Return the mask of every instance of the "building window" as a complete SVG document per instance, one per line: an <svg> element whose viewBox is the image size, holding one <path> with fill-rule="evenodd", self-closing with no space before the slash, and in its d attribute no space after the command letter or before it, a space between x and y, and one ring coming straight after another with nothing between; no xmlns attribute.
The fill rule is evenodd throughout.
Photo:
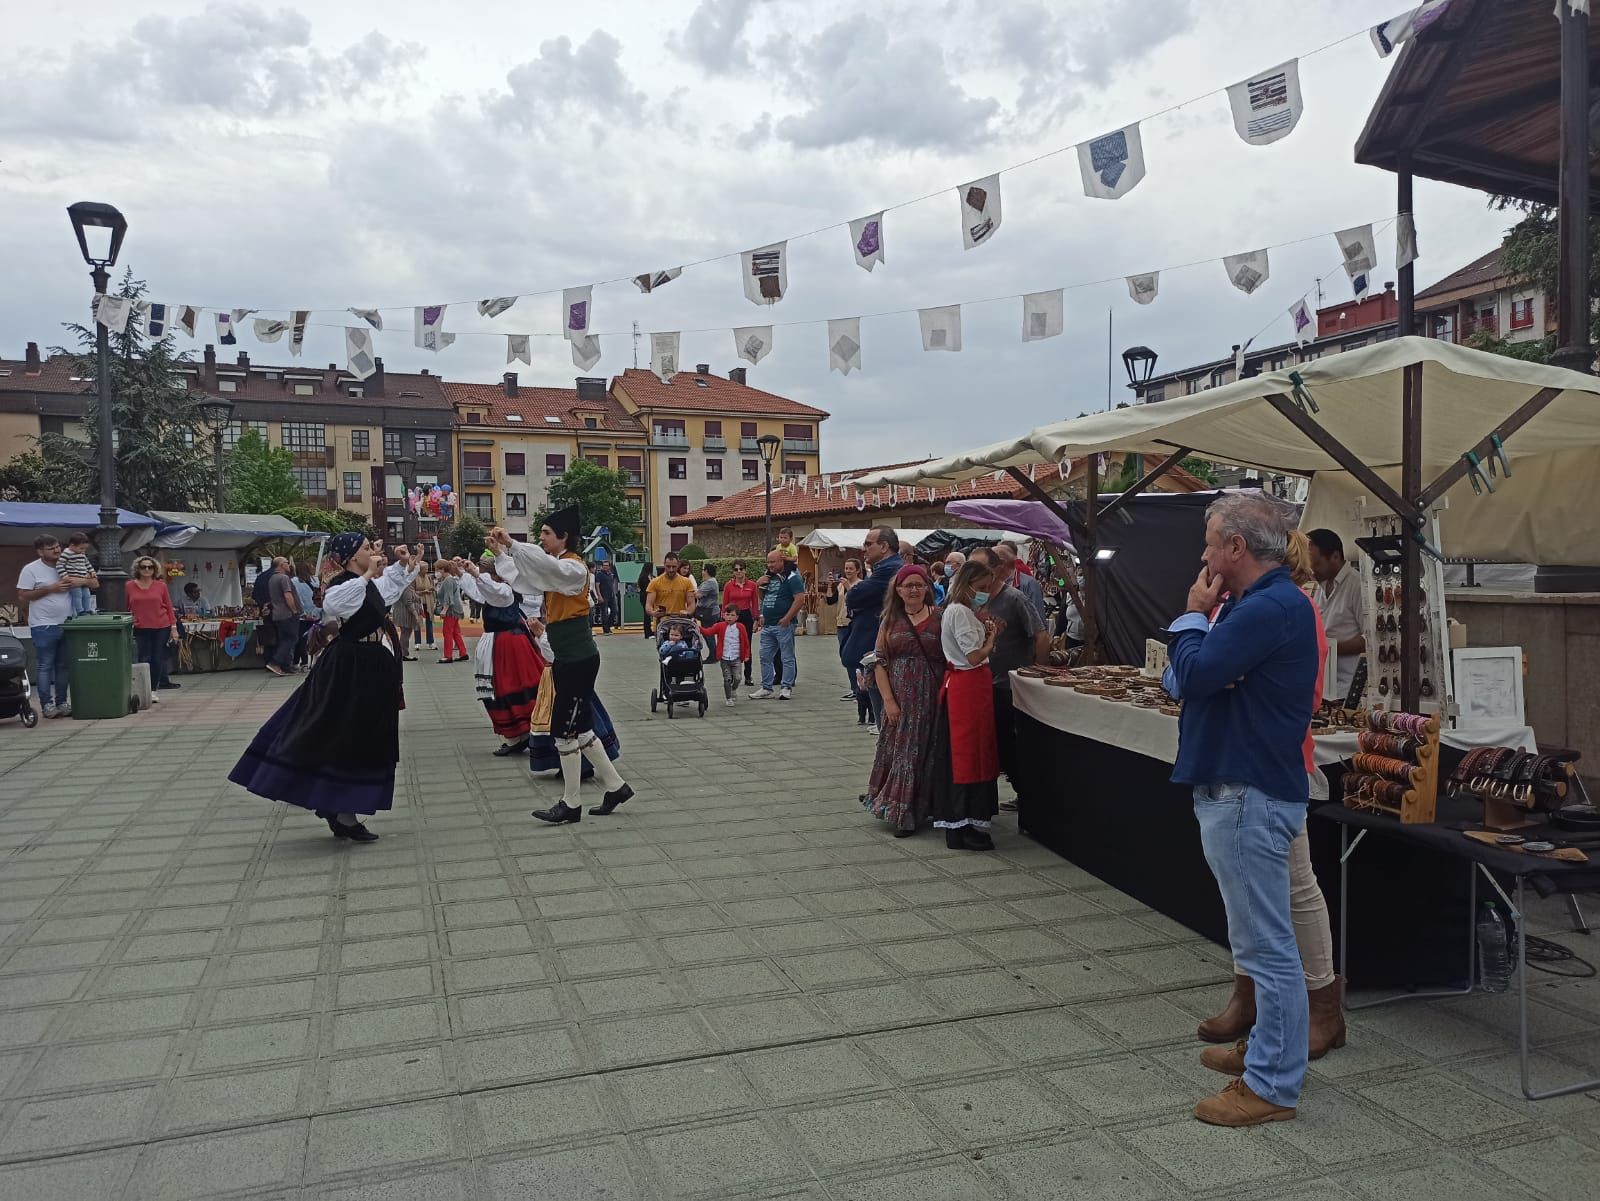
<svg viewBox="0 0 1600 1201"><path fill-rule="evenodd" d="M652 423L652 440L659 444L687 446L688 442L685 421L678 419L655 419Z"/></svg>
<svg viewBox="0 0 1600 1201"><path fill-rule="evenodd" d="M670 536L670 549L677 551L681 550L688 545L690 535L686 532L673 532Z"/></svg>
<svg viewBox="0 0 1600 1201"><path fill-rule="evenodd" d="M627 498L628 511L630 520L636 523L642 521L643 517L642 503L640 499L636 497Z"/></svg>
<svg viewBox="0 0 1600 1201"><path fill-rule="evenodd" d="M343 472L343 500L347 502L358 502L362 500L362 476L360 472L347 472Z"/></svg>
<svg viewBox="0 0 1600 1201"><path fill-rule="evenodd" d="M594 465L603 469L609 469L609 455L599 454L591 454L587 456L587 460Z"/></svg>
<svg viewBox="0 0 1600 1201"><path fill-rule="evenodd" d="M482 451L480 452L464 452L462 456L463 483L472 484L486 484L493 483L493 471L490 452Z"/></svg>
<svg viewBox="0 0 1600 1201"><path fill-rule="evenodd" d="M230 451L235 448L239 439L247 428L257 433L265 445L270 445L269 429L267 423L262 421L251 421L245 422L236 420L229 423L224 433L224 447Z"/></svg>
<svg viewBox="0 0 1600 1201"><path fill-rule="evenodd" d="M1145 403L1157 403L1165 400L1165 386L1148 388L1145 392L1143 399Z"/></svg>
<svg viewBox="0 0 1600 1201"><path fill-rule="evenodd" d="M687 476L686 464L687 459L679 457L668 458L669 479L685 480Z"/></svg>
<svg viewBox="0 0 1600 1201"><path fill-rule="evenodd" d="M227 379L218 380L218 388L220 392L227 393L236 393L238 390L238 381Z"/></svg>
<svg viewBox="0 0 1600 1201"><path fill-rule="evenodd" d="M526 456L524 452L506 452L504 456L504 471L507 476L524 476L526 472Z"/></svg>
<svg viewBox="0 0 1600 1201"><path fill-rule="evenodd" d="M527 510L526 493L506 493L506 511L508 516L526 516Z"/></svg>
<svg viewBox="0 0 1600 1201"><path fill-rule="evenodd" d="M758 432L757 422L741 422L741 439L756 439Z"/></svg>
<svg viewBox="0 0 1600 1201"><path fill-rule="evenodd" d="M351 455L354 460L368 460L370 456L370 431L363 429L357 429L351 431Z"/></svg>
<svg viewBox="0 0 1600 1201"><path fill-rule="evenodd" d="M478 425L482 423L482 415L477 412L470 412L466 414L466 424L471 425Z"/></svg>
<svg viewBox="0 0 1600 1201"><path fill-rule="evenodd" d="M720 459L708 459L706 466L706 478L709 480L715 480L719 481L723 479L722 462Z"/></svg>
<svg viewBox="0 0 1600 1201"><path fill-rule="evenodd" d="M806 475L806 465L803 461L795 460L785 460L783 464L783 474L787 475L802 476Z"/></svg>
<svg viewBox="0 0 1600 1201"><path fill-rule="evenodd" d="M415 434L414 439L414 454L418 456L435 456L437 452L437 434Z"/></svg>
<svg viewBox="0 0 1600 1201"><path fill-rule="evenodd" d="M1218 387L1228 382L1229 368L1218 368L1212 371L1210 378L1210 387Z"/></svg>
<svg viewBox="0 0 1600 1201"><path fill-rule="evenodd" d="M642 456L635 456L623 455L618 457L619 469L626 473L629 486L641 486L643 482Z"/></svg>
<svg viewBox="0 0 1600 1201"><path fill-rule="evenodd" d="M785 424L783 428L783 436L786 441L810 441L812 437L812 431L809 426L801 425Z"/></svg>
<svg viewBox="0 0 1600 1201"><path fill-rule="evenodd" d="M309 383L293 383L292 388L293 394L299 396L309 396L313 395L315 390L313 385Z"/></svg>
<svg viewBox="0 0 1600 1201"><path fill-rule="evenodd" d="M1455 341L1455 319L1453 313L1435 314L1432 320L1431 331L1431 336L1437 339L1451 342Z"/></svg>
<svg viewBox="0 0 1600 1201"><path fill-rule="evenodd" d="M1532 297L1520 299L1513 299L1511 304L1510 323L1510 328L1514 330L1527 329L1532 327L1534 323L1534 301Z"/></svg>
<svg viewBox="0 0 1600 1201"><path fill-rule="evenodd" d="M688 510L688 497L684 495L670 495L668 499L669 503L669 515L674 517L684 515Z"/></svg>
<svg viewBox="0 0 1600 1201"><path fill-rule="evenodd" d="M742 479L746 481L755 481L760 479L760 462L756 460L744 459L742 463Z"/></svg>
<svg viewBox="0 0 1600 1201"><path fill-rule="evenodd" d="M466 493L463 498L465 511L484 521L493 521L493 511L492 496L488 494L472 493Z"/></svg>
<svg viewBox="0 0 1600 1201"><path fill-rule="evenodd" d="M711 437L720 438L722 435L722 422L719 420L707 420L704 424L704 433L706 437Z"/></svg>
<svg viewBox="0 0 1600 1201"><path fill-rule="evenodd" d="M283 447L292 451L311 452L321 452L325 450L325 427L319 423L297 423L285 422L282 426Z"/></svg>
<svg viewBox="0 0 1600 1201"><path fill-rule="evenodd" d="M401 456L402 452L401 434L387 431L383 435L383 451L386 459L393 459Z"/></svg>
<svg viewBox="0 0 1600 1201"><path fill-rule="evenodd" d="M313 468L297 467L292 469L295 479L308 498L316 498L325 494L327 490L327 473L325 468Z"/></svg>
<svg viewBox="0 0 1600 1201"><path fill-rule="evenodd" d="M545 472L547 477L559 477L564 475L566 467L566 454L551 453L546 455Z"/></svg>
<svg viewBox="0 0 1600 1201"><path fill-rule="evenodd" d="M593 430L599 428L599 418L587 416L583 418L584 429Z"/></svg>
<svg viewBox="0 0 1600 1201"><path fill-rule="evenodd" d="M721 495L708 495L706 500L707 505L719 502L724 499Z"/></svg>
<svg viewBox="0 0 1600 1201"><path fill-rule="evenodd" d="M1341 350L1348 351L1364 347L1369 344L1369 340L1365 338L1355 340L1346 342L1341 345Z"/></svg>

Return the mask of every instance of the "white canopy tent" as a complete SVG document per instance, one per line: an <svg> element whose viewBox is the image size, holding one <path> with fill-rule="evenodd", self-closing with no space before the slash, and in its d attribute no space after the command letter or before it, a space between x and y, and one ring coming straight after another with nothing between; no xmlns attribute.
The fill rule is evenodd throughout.
<svg viewBox="0 0 1600 1201"><path fill-rule="evenodd" d="M819 529L814 530L803 539L799 545L816 551L835 550L859 552L870 529ZM912 546L931 531L901 529L896 531L902 545Z"/></svg>

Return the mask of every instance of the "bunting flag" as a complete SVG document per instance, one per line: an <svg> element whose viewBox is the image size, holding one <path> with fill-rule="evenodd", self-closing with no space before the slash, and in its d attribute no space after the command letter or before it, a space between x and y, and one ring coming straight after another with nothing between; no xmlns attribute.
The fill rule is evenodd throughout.
<svg viewBox="0 0 1600 1201"><path fill-rule="evenodd" d="M1129 294L1134 301L1142 305L1148 305L1157 297L1159 289L1159 271L1125 277Z"/></svg>
<svg viewBox="0 0 1600 1201"><path fill-rule="evenodd" d="M1236 255L1226 256L1223 261L1225 271L1231 283L1246 295L1250 295L1268 279L1270 274L1267 251L1265 249Z"/></svg>
<svg viewBox="0 0 1600 1201"><path fill-rule="evenodd" d="M1398 216L1396 230L1396 269L1402 268L1414 262L1419 256L1414 218L1411 213L1402 213Z"/></svg>
<svg viewBox="0 0 1600 1201"><path fill-rule="evenodd" d="M1399 46L1422 32L1444 15L1452 0L1424 0L1426 1L1405 13L1370 28L1370 36L1380 58L1387 58Z"/></svg>
<svg viewBox="0 0 1600 1201"><path fill-rule="evenodd" d="M169 324L170 310L168 305L155 302L140 302L134 306L135 321L145 336L152 340L159 341L167 335Z"/></svg>
<svg viewBox="0 0 1600 1201"><path fill-rule="evenodd" d="M531 339L529 335L507 335L507 349L505 362L508 364L518 361L531 366Z"/></svg>
<svg viewBox="0 0 1600 1201"><path fill-rule="evenodd" d="M1051 338L1061 335L1064 328L1064 289L1027 294L1023 298L1023 314L1022 341L1027 342Z"/></svg>
<svg viewBox="0 0 1600 1201"><path fill-rule="evenodd" d="M276 343L289 328L289 322L273 319L258 319L253 320L253 332L256 339L264 343Z"/></svg>
<svg viewBox="0 0 1600 1201"><path fill-rule="evenodd" d="M217 311L214 316L216 335L219 344L230 346L237 344L234 318L230 312Z"/></svg>
<svg viewBox="0 0 1600 1201"><path fill-rule="evenodd" d="M962 349L961 336L961 309L959 305L953 305L921 309L918 312L924 350L958 352Z"/></svg>
<svg viewBox="0 0 1600 1201"><path fill-rule="evenodd" d="M1236 130L1241 138L1249 145L1268 145L1288 135L1296 126L1303 112L1297 58L1229 87L1228 95Z"/></svg>
<svg viewBox="0 0 1600 1201"><path fill-rule="evenodd" d="M1314 320L1310 308L1303 297L1290 307L1289 311L1294 333L1297 343L1304 345L1314 334Z"/></svg>
<svg viewBox="0 0 1600 1201"><path fill-rule="evenodd" d="M861 370L861 338L860 317L841 319L828 320L827 333L830 369L847 375L853 370Z"/></svg>
<svg viewBox="0 0 1600 1201"><path fill-rule="evenodd" d="M640 275L635 277L633 281L640 291L647 294L671 281L681 275L682 267L668 269Z"/></svg>
<svg viewBox="0 0 1600 1201"><path fill-rule="evenodd" d="M849 225L850 236L857 265L870 273L877 264L885 261L883 234L883 222L884 214L881 210L876 214L851 221Z"/></svg>
<svg viewBox="0 0 1600 1201"><path fill-rule="evenodd" d="M779 242L757 249L744 252L741 256L741 271L746 299L756 304L772 304L782 299L787 291L787 265L786 242Z"/></svg>
<svg viewBox="0 0 1600 1201"><path fill-rule="evenodd" d="M578 288L571 288L563 291L562 307L563 319L563 335L570 341L576 341L588 335L590 326L592 303L592 285Z"/></svg>
<svg viewBox="0 0 1600 1201"><path fill-rule="evenodd" d="M752 327L739 327L732 330L737 356L757 365L770 352L773 342L773 326L768 325Z"/></svg>
<svg viewBox="0 0 1600 1201"><path fill-rule="evenodd" d="M383 327L381 312L375 309L349 308L349 312L367 322L373 329L381 331ZM241 314L249 310L234 310L235 321L241 320Z"/></svg>
<svg viewBox="0 0 1600 1201"><path fill-rule="evenodd" d="M448 305L433 305L431 306L419 306L414 308L414 346L436 353L452 344L455 340L455 334L444 332L443 325Z"/></svg>
<svg viewBox="0 0 1600 1201"><path fill-rule="evenodd" d="M358 327L345 327L345 338L347 362L347 370L358 379L365 380L375 373L377 369L373 339L371 330Z"/></svg>
<svg viewBox="0 0 1600 1201"><path fill-rule="evenodd" d="M477 309L480 315L493 319L511 308L516 302L519 297L513 296L480 300L477 304Z"/></svg>
<svg viewBox="0 0 1600 1201"><path fill-rule="evenodd" d="M669 383L678 370L680 339L680 333L676 331L654 333L650 334L651 360L651 370L665 383Z"/></svg>
<svg viewBox="0 0 1600 1201"><path fill-rule="evenodd" d="M587 334L570 342L573 364L584 371L592 369L599 361L601 357L600 344L596 335Z"/></svg>
<svg viewBox="0 0 1600 1201"><path fill-rule="evenodd" d="M966 184L957 189L961 216L964 249L970 249L991 239L1000 226L1002 217L999 173Z"/></svg>
<svg viewBox="0 0 1600 1201"><path fill-rule="evenodd" d="M171 322L190 339L196 337L201 310L193 306L185 305L169 306Z"/></svg>
<svg viewBox="0 0 1600 1201"><path fill-rule="evenodd" d="M292 312L289 349L292 356L299 357L302 353L306 329L309 317L309 311L299 310Z"/></svg>
<svg viewBox="0 0 1600 1201"><path fill-rule="evenodd" d="M1084 191L1091 198L1118 199L1130 192L1145 176L1145 166L1139 124L1135 124L1080 144L1077 148Z"/></svg>
<svg viewBox="0 0 1600 1201"><path fill-rule="evenodd" d="M1364 300L1370 290L1370 275L1376 266L1377 258L1373 228L1370 224L1336 232L1335 237L1340 249L1345 269L1350 279L1357 300Z"/></svg>

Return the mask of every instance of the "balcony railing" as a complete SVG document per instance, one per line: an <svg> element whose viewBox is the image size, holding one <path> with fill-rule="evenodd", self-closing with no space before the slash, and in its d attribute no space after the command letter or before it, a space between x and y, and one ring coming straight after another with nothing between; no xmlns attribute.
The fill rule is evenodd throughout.
<svg viewBox="0 0 1600 1201"><path fill-rule="evenodd" d="M720 452L726 450L726 440L721 436L714 436L708 435L703 438L703 448L707 451L716 451Z"/></svg>
<svg viewBox="0 0 1600 1201"><path fill-rule="evenodd" d="M651 442L653 446L676 448L687 448L690 444L685 431L656 428L651 431Z"/></svg>
<svg viewBox="0 0 1600 1201"><path fill-rule="evenodd" d="M784 438L782 449L786 452L804 453L813 454L819 453L819 445L816 440L802 439L794 439Z"/></svg>
<svg viewBox="0 0 1600 1201"><path fill-rule="evenodd" d="M756 438L752 437L741 437L739 445L740 452L754 453L759 451L759 446Z"/></svg>
<svg viewBox="0 0 1600 1201"><path fill-rule="evenodd" d="M1500 330L1497 315L1487 315L1479 318L1469 318L1462 321L1460 328L1461 335L1463 339L1479 333L1492 337L1497 337Z"/></svg>
<svg viewBox="0 0 1600 1201"><path fill-rule="evenodd" d="M635 487L642 487L644 482L642 473L630 471L625 472L626 480L626 486Z"/></svg>
<svg viewBox="0 0 1600 1201"><path fill-rule="evenodd" d="M480 467L462 467L462 482L468 484L491 484L495 482L493 469Z"/></svg>

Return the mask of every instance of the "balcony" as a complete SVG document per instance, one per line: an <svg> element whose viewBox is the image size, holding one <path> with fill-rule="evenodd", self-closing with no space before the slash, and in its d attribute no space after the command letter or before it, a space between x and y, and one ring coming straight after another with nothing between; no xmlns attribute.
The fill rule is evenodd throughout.
<svg viewBox="0 0 1600 1201"><path fill-rule="evenodd" d="M1477 334L1482 334L1490 338L1499 336L1499 324L1497 314L1486 314L1476 318L1468 318L1463 320L1460 327L1462 340Z"/></svg>
<svg viewBox="0 0 1600 1201"><path fill-rule="evenodd" d="M676 448L687 449L690 445L686 431L656 428L651 431L650 443L653 448Z"/></svg>
<svg viewBox="0 0 1600 1201"><path fill-rule="evenodd" d="M784 438L782 448L785 453L794 453L815 454L819 453L819 444L816 440L802 439L794 439Z"/></svg>
<svg viewBox="0 0 1600 1201"><path fill-rule="evenodd" d="M644 482L642 473L630 471L624 473L626 477L625 484L629 487L642 487Z"/></svg>
<svg viewBox="0 0 1600 1201"><path fill-rule="evenodd" d="M703 449L708 452L713 452L720 453L725 452L727 448L725 439L721 436L712 436L708 435L703 438Z"/></svg>
<svg viewBox="0 0 1600 1201"><path fill-rule="evenodd" d="M741 437L739 447L740 451L744 453L758 453L760 449L756 437Z"/></svg>
<svg viewBox="0 0 1600 1201"><path fill-rule="evenodd" d="M491 484L495 482L493 469L481 467L462 467L462 483L467 484Z"/></svg>

